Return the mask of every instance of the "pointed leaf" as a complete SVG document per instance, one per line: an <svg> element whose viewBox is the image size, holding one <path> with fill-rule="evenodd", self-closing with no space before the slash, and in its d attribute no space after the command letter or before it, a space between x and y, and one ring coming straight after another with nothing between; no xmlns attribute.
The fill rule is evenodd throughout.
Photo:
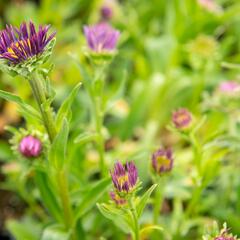
<svg viewBox="0 0 240 240"><path fill-rule="evenodd" d="M102 215L108 219L114 222L115 225L120 228L123 232L128 233L130 233L131 232L133 227L131 223L131 218L130 216L126 217L125 213L119 209L114 208L106 204L97 204L97 206Z"/></svg>
<svg viewBox="0 0 240 240"><path fill-rule="evenodd" d="M56 120L56 124L57 128L60 128L62 125L63 119L65 118L69 121L70 121L71 115L71 106L78 92L81 85L81 83L80 83L78 84L77 84L66 99L65 99L58 112Z"/></svg>
<svg viewBox="0 0 240 240"><path fill-rule="evenodd" d="M103 195L109 186L111 182L110 178L106 178L102 180L101 180L91 187L88 192L87 191L78 205L75 211L75 218L76 220L86 213L89 210L95 205L97 200Z"/></svg>
<svg viewBox="0 0 240 240"><path fill-rule="evenodd" d="M66 119L64 119L63 122L62 126L60 130L54 140L49 153L49 161L53 163L53 164L57 169L61 169L63 167L66 156L66 150L68 138L69 130L69 125Z"/></svg>
<svg viewBox="0 0 240 240"><path fill-rule="evenodd" d="M39 169L35 169L35 181L41 194L42 198L41 198L43 202L47 209L50 213L55 219L56 220L60 222L62 217L61 214L61 209L57 200L51 188L51 183L50 185L49 179L46 173L43 171Z"/></svg>
<svg viewBox="0 0 240 240"><path fill-rule="evenodd" d="M13 102L17 104L21 107L20 111L24 114L24 113L29 117L35 118L36 119L41 122L41 119L40 115L37 110L36 110L31 106L26 103L18 96L9 92L8 92L1 90L0 91L0 97L8 101L9 101Z"/></svg>
<svg viewBox="0 0 240 240"><path fill-rule="evenodd" d="M82 133L75 138L74 143L81 144L79 145L83 144L93 141L97 138L97 134L93 133L89 132L91 133Z"/></svg>
<svg viewBox="0 0 240 240"><path fill-rule="evenodd" d="M138 217L140 217L141 216L144 209L151 194L155 188L156 188L157 184L155 184L151 186L144 194L140 199L138 203L137 204L137 208L136 206Z"/></svg>

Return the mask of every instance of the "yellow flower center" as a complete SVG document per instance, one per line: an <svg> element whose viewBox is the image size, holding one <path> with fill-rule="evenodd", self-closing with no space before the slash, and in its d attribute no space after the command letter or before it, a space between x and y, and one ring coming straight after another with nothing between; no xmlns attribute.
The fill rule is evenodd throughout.
<svg viewBox="0 0 240 240"><path fill-rule="evenodd" d="M130 179L128 179L128 175L126 173L125 175L118 177L118 181L121 186L123 186L125 182L126 182Z"/></svg>
<svg viewBox="0 0 240 240"><path fill-rule="evenodd" d="M17 42L12 43L10 47L8 47L7 52L11 54L12 57L17 59L18 57L13 50L13 47L17 47L21 52L20 44L18 43L21 43L26 42L28 45L30 49L31 44L30 46L30 40L28 39L26 40L21 40Z"/></svg>
<svg viewBox="0 0 240 240"><path fill-rule="evenodd" d="M157 156L157 160L158 166L159 168L164 167L165 168L169 167L170 163L170 159L167 158L163 156L159 156L158 158Z"/></svg>

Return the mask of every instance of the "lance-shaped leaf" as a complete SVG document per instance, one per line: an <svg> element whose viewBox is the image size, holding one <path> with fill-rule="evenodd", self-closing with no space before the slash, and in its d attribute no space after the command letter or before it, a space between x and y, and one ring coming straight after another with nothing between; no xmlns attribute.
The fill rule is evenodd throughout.
<svg viewBox="0 0 240 240"><path fill-rule="evenodd" d="M63 122L62 126L60 130L54 140L52 145L50 149L49 156L49 160L57 169L61 169L63 166L66 159L66 150L68 138L69 130L69 125L66 119L64 119Z"/></svg>
<svg viewBox="0 0 240 240"><path fill-rule="evenodd" d="M113 206L107 204L103 204L103 203L101 204L97 204L97 206L100 211L103 215L103 216L112 221L113 221L116 226L120 228L123 232L128 233L132 232L132 229L134 229L134 225L131 213L123 210L124 209L119 209Z"/></svg>
<svg viewBox="0 0 240 240"><path fill-rule="evenodd" d="M56 221L61 222L62 217L61 214L61 209L53 191L52 192L52 187L50 183L50 181L46 173L41 169L35 169L35 181L37 185L37 186L40 191L42 198L41 198L44 204L49 212Z"/></svg>
<svg viewBox="0 0 240 240"><path fill-rule="evenodd" d="M60 108L58 111L58 113L56 119L56 124L57 128L60 128L65 117L69 122L71 119L71 107L74 100L78 92L81 85L81 83L80 83L78 84L77 84L66 99L65 99Z"/></svg>
<svg viewBox="0 0 240 240"><path fill-rule="evenodd" d="M33 107L26 103L18 96L9 92L8 92L1 90L0 91L0 97L8 101L14 102L14 103L18 104L20 108L20 112L24 115L26 115L26 117L30 117L35 119L41 122L41 118L40 115L37 110L36 111Z"/></svg>
<svg viewBox="0 0 240 240"><path fill-rule="evenodd" d="M137 206L136 206L138 217L140 217L141 216L144 209L151 194L155 188L156 188L157 184L155 184L151 186L143 195L137 203Z"/></svg>
<svg viewBox="0 0 240 240"><path fill-rule="evenodd" d="M88 211L94 206L96 202L105 192L109 186L111 182L110 178L106 178L102 180L101 180L91 187L89 191L84 194L75 211L75 220L76 220L86 213Z"/></svg>

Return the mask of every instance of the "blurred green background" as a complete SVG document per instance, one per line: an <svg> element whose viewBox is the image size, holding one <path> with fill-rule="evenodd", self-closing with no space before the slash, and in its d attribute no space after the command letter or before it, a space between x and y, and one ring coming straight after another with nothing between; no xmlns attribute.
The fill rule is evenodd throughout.
<svg viewBox="0 0 240 240"><path fill-rule="evenodd" d="M221 223L226 221L233 232L240 235L240 189L239 166L239 99L226 99L222 102L216 101L216 89L221 81L232 80L239 81L239 69L231 67L224 67L224 62L239 64L240 58L240 27L240 2L236 0L225 0L213 1L212 7L195 0L123 0L119 1L83 0L38 0L34 1L18 0L0 0L0 27L4 28L6 23L19 26L21 22L31 20L38 24L51 24L53 29L57 31L57 41L51 61L55 64L51 76L51 80L57 93L54 107L58 108L73 86L82 79L78 67L72 59L72 54L84 64L88 64L83 54L83 48L86 44L83 32L83 25L99 22L101 18L101 7L107 4L113 9L113 17L108 21L121 32L119 51L113 62L108 75L106 93L109 97L119 90L119 99L111 108L105 120L107 141L106 146L108 163L112 165L115 159L133 159L139 168L140 178L147 187L151 182L148 172L151 152L161 145L174 148L175 166L165 191L166 198L162 212L162 225L174 239L201 239L204 229L215 220ZM5 125L23 126L24 123L15 105L1 100L0 105L0 153L1 175L0 210L0 228L3 236L7 236L7 228L14 232L16 227L12 221L6 225L8 219L21 219L21 226L29 225L29 219L22 217L31 213L28 202L24 197L28 194L21 192L21 186L16 186L17 178L10 174L16 169L14 158L8 143L9 135L4 129ZM214 153L206 153L206 163L210 165L212 160L207 157L218 159L219 164L208 176L208 183L198 203L196 215L182 223L181 214L194 189L194 173L191 160L192 152L187 142L165 128L170 122L172 110L185 106L193 113L197 121L204 115L208 117L198 136L208 149L207 143L215 145ZM71 170L73 174L72 186L84 185L96 177L98 173L95 152L92 146L86 145L81 146L72 144L74 139L79 133L91 129L89 122L89 100L82 88L74 104L73 118L71 129L69 157L72 161ZM96 210L85 217L85 227L92 239L99 239L102 235L107 239L128 239L106 220ZM34 104L29 87L21 77L12 78L0 72L0 88L17 94L27 101ZM142 219L143 223L148 222L151 210L150 206ZM41 232L41 226L36 223L32 229ZM156 239L152 237L145 239Z"/></svg>

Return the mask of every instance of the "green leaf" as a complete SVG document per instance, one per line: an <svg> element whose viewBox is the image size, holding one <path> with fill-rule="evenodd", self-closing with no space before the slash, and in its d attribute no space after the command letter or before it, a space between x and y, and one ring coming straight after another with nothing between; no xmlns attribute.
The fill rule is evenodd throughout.
<svg viewBox="0 0 240 240"><path fill-rule="evenodd" d="M43 236L42 234L41 240L66 240L70 239L70 232L66 232L63 226L55 224L53 225L51 225L44 229Z"/></svg>
<svg viewBox="0 0 240 240"><path fill-rule="evenodd" d="M71 115L71 106L78 92L81 85L81 83L80 83L76 85L69 95L64 101L61 106L58 112L56 119L56 124L57 128L60 128L65 117L68 121L70 121Z"/></svg>
<svg viewBox="0 0 240 240"><path fill-rule="evenodd" d="M129 215L125 212L110 205L104 204L97 204L97 206L102 215L108 219L114 222L114 224L122 230L122 231L126 233L130 233L132 231L133 227L131 215Z"/></svg>
<svg viewBox="0 0 240 240"><path fill-rule="evenodd" d="M89 134L87 131L86 133L82 133L75 138L74 143L80 144L80 145L93 141L97 138L97 134L89 132Z"/></svg>
<svg viewBox="0 0 240 240"><path fill-rule="evenodd" d="M140 199L139 202L138 202L136 207L138 216L139 217L141 216L144 209L151 194L155 188L156 188L157 184L155 184L151 186L144 194Z"/></svg>
<svg viewBox="0 0 240 240"><path fill-rule="evenodd" d="M126 87L127 73L125 70L124 73L120 83L116 91L113 95L109 100L107 104L107 111L113 107L117 100L121 98L121 96L122 98Z"/></svg>
<svg viewBox="0 0 240 240"><path fill-rule="evenodd" d="M61 214L61 209L55 195L52 190L51 184L50 183L49 178L45 172L39 169L35 169L35 181L41 194L42 198L41 198L48 211L49 211L53 218L58 221L61 222L62 217Z"/></svg>
<svg viewBox="0 0 240 240"><path fill-rule="evenodd" d="M102 180L101 180L91 187L89 187L89 191L85 193L85 194L80 202L77 207L75 211L75 220L76 220L86 213L89 210L94 206L96 202L105 192L109 186L111 182L110 178L106 178Z"/></svg>
<svg viewBox="0 0 240 240"><path fill-rule="evenodd" d="M54 140L52 145L50 149L49 156L49 161L53 163L53 164L57 169L61 169L63 167L66 156L66 150L68 138L69 130L69 125L66 119L64 119L63 122L62 126L60 130Z"/></svg>
<svg viewBox="0 0 240 240"><path fill-rule="evenodd" d="M39 240L39 237L41 230L40 226L32 219L24 219L19 222L15 220L9 220L6 225L8 230L9 230L16 240Z"/></svg>
<svg viewBox="0 0 240 240"><path fill-rule="evenodd" d="M140 235L142 235L144 233L149 232L155 230L162 232L164 229L161 227L157 225L152 225L145 227L140 230Z"/></svg>
<svg viewBox="0 0 240 240"><path fill-rule="evenodd" d="M0 90L0 97L8 101L9 101L13 102L17 104L21 107L20 112L24 114L29 117L34 118L41 122L41 117L37 110L36 110L31 106L26 103L18 96L6 91Z"/></svg>

